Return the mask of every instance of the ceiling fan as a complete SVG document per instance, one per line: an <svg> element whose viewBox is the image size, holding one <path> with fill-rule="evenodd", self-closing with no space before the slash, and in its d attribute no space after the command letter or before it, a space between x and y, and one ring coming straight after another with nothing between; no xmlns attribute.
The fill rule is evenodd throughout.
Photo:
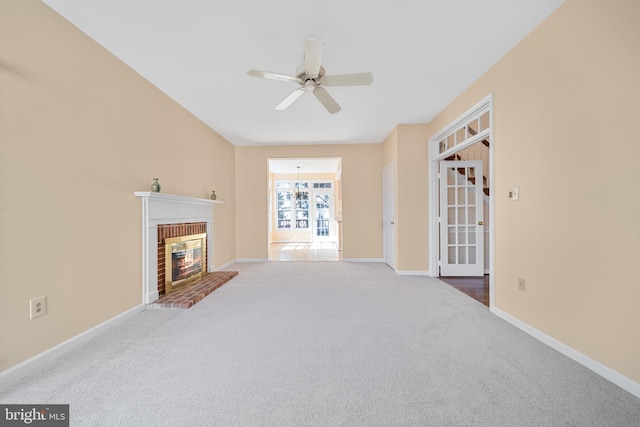
<svg viewBox="0 0 640 427"><path fill-rule="evenodd" d="M323 87L334 86L361 86L370 85L373 81L373 76L370 72L350 74L326 76L325 69L321 66L325 44L316 38L307 38L305 44L304 63L296 69L295 76L291 76L256 70L249 70L248 75L267 79L297 83L301 85L274 108L278 110L285 110L306 92L312 92L327 110L333 115L342 109Z"/></svg>

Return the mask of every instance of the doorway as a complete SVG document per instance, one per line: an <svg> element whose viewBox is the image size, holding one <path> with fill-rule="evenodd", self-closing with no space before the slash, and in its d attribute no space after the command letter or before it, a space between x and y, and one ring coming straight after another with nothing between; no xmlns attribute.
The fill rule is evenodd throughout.
<svg viewBox="0 0 640 427"><path fill-rule="evenodd" d="M341 158L280 158L268 160L269 201L268 206L268 246L269 259L273 261L339 261L341 257L339 220L342 207L340 190L341 172Z"/></svg>
<svg viewBox="0 0 640 427"><path fill-rule="evenodd" d="M431 273L436 277L442 277L445 282L456 282L461 286L476 286L479 293L483 292L486 279L488 281L489 307L494 307L494 239L493 234L494 202L491 191L494 185L493 156L493 97L491 94L429 140L429 175L430 179L429 198L430 205L429 220L429 245Z"/></svg>

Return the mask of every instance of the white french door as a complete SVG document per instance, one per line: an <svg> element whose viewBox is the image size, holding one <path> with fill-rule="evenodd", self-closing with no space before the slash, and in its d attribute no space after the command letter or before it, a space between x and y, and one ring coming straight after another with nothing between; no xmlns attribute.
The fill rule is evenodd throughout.
<svg viewBox="0 0 640 427"><path fill-rule="evenodd" d="M394 213L395 183L394 166L393 163L383 170L383 251L384 261L395 270L396 265L395 258L395 226Z"/></svg>
<svg viewBox="0 0 640 427"><path fill-rule="evenodd" d="M441 257L440 276L484 276L484 239L483 178L482 161L440 161L440 251Z"/></svg>
<svg viewBox="0 0 640 427"><path fill-rule="evenodd" d="M319 191L314 188L313 197L313 203L314 217L312 223L313 242L336 242L335 229L333 197L333 193L328 191Z"/></svg>

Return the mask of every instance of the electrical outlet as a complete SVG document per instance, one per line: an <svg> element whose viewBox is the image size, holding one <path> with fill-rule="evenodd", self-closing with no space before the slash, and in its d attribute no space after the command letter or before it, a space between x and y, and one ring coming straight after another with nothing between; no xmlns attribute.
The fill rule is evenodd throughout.
<svg viewBox="0 0 640 427"><path fill-rule="evenodd" d="M30 301L30 319L34 319L43 316L47 314L47 310L46 295L38 298L32 299Z"/></svg>
<svg viewBox="0 0 640 427"><path fill-rule="evenodd" d="M509 200L514 201L520 200L519 199L519 189L520 188L517 187L513 188L509 191L508 196Z"/></svg>
<svg viewBox="0 0 640 427"><path fill-rule="evenodd" d="M518 278L518 289L522 291L525 291L525 279L523 278Z"/></svg>

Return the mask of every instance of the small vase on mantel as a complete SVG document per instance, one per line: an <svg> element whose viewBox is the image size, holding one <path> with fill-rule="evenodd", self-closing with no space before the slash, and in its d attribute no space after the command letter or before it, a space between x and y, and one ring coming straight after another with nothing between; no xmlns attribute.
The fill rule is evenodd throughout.
<svg viewBox="0 0 640 427"><path fill-rule="evenodd" d="M161 188L161 186L158 181L158 178L153 178L153 182L151 185L151 191L154 192L159 193Z"/></svg>
<svg viewBox="0 0 640 427"><path fill-rule="evenodd" d="M213 190L210 196L210 199L213 200L217 200L217 196L215 192L215 190Z"/></svg>

